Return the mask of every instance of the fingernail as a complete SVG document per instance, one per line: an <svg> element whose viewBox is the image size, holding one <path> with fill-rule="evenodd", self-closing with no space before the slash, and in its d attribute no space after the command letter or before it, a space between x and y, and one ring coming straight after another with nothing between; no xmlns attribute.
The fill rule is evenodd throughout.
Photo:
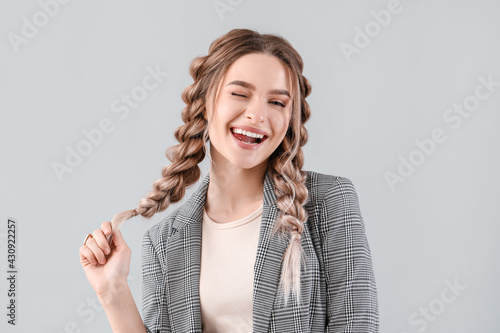
<svg viewBox="0 0 500 333"><path fill-rule="evenodd" d="M110 249L109 248L105 248L105 253L106 255L110 253Z"/></svg>

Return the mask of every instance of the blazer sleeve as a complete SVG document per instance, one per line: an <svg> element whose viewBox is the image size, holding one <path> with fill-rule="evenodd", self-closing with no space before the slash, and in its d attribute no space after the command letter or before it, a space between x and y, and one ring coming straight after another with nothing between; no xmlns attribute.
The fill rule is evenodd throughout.
<svg viewBox="0 0 500 333"><path fill-rule="evenodd" d="M365 232L364 224L360 210L356 191L351 181L344 177L336 177L331 186L326 193L322 207L322 217L325 219L322 224L322 247L325 269L325 275L327 287L327 327L326 331L331 333L350 332L368 333L379 332L379 321L377 293L370 251Z"/></svg>
<svg viewBox="0 0 500 333"><path fill-rule="evenodd" d="M161 298L162 292L163 276L160 262L155 250L148 231L144 235L142 249L142 275L143 279L142 288L143 297L142 298L143 318L144 324L148 333L159 333L161 328Z"/></svg>

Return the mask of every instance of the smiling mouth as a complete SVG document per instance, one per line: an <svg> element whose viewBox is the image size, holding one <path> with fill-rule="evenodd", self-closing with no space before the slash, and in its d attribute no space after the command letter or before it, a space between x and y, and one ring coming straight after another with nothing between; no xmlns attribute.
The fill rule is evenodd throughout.
<svg viewBox="0 0 500 333"><path fill-rule="evenodd" d="M235 128L230 128L231 132L235 138L242 142L246 144L253 145L257 145L265 141L268 137L265 135L261 138L254 134L249 132L243 131L238 131L243 133L235 133Z"/></svg>

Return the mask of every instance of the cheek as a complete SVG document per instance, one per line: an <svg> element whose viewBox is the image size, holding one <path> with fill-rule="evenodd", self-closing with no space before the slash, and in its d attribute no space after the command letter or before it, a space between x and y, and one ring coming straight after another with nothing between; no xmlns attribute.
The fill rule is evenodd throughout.
<svg viewBox="0 0 500 333"><path fill-rule="evenodd" d="M234 118L238 116L240 112L241 108L242 107L236 107L238 106L233 104L235 103L220 103L213 118L213 123L217 123L215 127L227 127L230 122L234 120Z"/></svg>
<svg viewBox="0 0 500 333"><path fill-rule="evenodd" d="M223 105L219 105L217 108L208 112L209 122L210 123L209 128L209 132L224 134L220 132L225 131L228 126L230 119L228 112L229 110Z"/></svg>
<svg viewBox="0 0 500 333"><path fill-rule="evenodd" d="M272 121L275 134L279 135L281 137L285 135L290 124L290 119L289 115L281 114L273 117Z"/></svg>

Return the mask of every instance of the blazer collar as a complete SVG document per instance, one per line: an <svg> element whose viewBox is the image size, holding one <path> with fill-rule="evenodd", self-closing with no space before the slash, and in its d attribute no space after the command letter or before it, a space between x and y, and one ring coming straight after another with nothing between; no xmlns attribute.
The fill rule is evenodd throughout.
<svg viewBox="0 0 500 333"><path fill-rule="evenodd" d="M199 294L200 265L201 257L201 238L203 211L210 179L209 173L207 173L198 188L187 202L181 206L179 212L172 223L172 230L167 240L165 274L166 306L172 331L192 331L201 332L201 314ZM288 239L271 234L275 221L279 215L279 211L276 205L276 196L274 190L274 183L268 172L266 171L263 192L263 210L259 236L257 254L254 266L253 315L254 331L267 331L271 313L273 307L281 273L281 259L288 245Z"/></svg>

